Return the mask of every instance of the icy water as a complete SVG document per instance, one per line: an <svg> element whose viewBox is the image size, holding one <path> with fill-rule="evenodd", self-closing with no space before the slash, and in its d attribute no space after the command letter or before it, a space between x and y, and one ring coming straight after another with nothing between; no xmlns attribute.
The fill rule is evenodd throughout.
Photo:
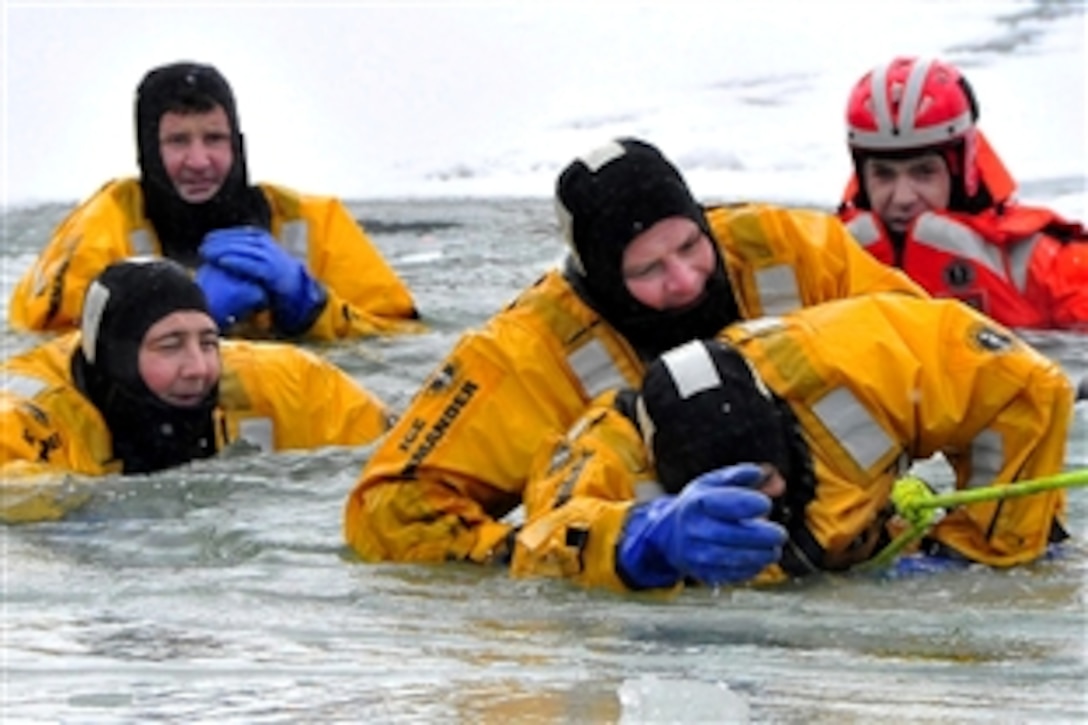
<svg viewBox="0 0 1088 725"><path fill-rule="evenodd" d="M341 543L341 509L369 450L329 449L307 454L228 457L142 479L105 479L88 506L64 522L0 528L3 555L2 694L4 722L598 722L935 723L939 722L1082 723L1088 716L1085 615L1088 491L1072 493L1070 523L1077 538L1060 557L1012 571L973 570L908 576L831 577L772 590L688 591L672 602L589 592L555 581L511 581L502 571L463 566L367 565L354 560ZM435 201L356 203L352 208L411 287L434 330L422 336L319 348L399 410L463 328L482 322L561 255L549 200ZM11 286L68 205L7 211L1 252L4 315ZM1044 333L1031 339L1077 376L1088 373L1088 339ZM1081 403L1070 446L1069 467L1088 466L1088 407ZM5 356L32 341L5 332Z"/></svg>

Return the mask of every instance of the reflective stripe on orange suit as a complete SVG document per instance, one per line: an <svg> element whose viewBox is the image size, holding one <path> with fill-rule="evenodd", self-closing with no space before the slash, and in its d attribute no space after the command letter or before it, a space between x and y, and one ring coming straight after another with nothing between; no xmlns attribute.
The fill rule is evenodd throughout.
<svg viewBox="0 0 1088 725"><path fill-rule="evenodd" d="M935 297L957 298L1009 327L1045 329L1058 328L1088 330L1088 239L1080 225L1065 221L1048 210L1036 207L1010 206L999 213L991 209L976 215L926 212L915 219L908 232L901 262L903 270ZM885 264L893 263L893 246L877 216L869 211L850 213L846 226L870 253ZM1062 235L1066 240L1060 241L1046 231Z"/></svg>

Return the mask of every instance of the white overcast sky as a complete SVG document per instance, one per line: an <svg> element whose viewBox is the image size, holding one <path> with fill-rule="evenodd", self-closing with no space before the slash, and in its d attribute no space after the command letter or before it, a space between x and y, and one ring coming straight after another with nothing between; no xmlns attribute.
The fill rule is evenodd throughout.
<svg viewBox="0 0 1088 725"><path fill-rule="evenodd" d="M717 170L727 188L731 172L746 189L762 190L804 185L812 199L838 191L817 188L847 171L841 118L849 86L865 69L895 53L952 54L1042 28L1039 38L1016 45L1015 53L984 53L969 70L983 101L983 125L1021 176L1085 174L1085 17L1019 25L1009 19L1039 5L1025 0L724 0L700 2L346 2L3 2L3 202L83 199L109 177L135 173L132 109L134 88L147 68L182 58L211 62L221 69L234 86L254 180L272 180L304 190L357 198L413 193L471 192L548 194L555 171L574 155L617 133L641 134L658 143L697 175Z"/></svg>

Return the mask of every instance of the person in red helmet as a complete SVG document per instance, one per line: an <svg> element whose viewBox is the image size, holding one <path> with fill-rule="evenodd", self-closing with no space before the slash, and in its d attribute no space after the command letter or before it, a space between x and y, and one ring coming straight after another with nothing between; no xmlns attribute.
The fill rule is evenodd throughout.
<svg viewBox="0 0 1088 725"><path fill-rule="evenodd" d="M858 241L879 260L900 268L934 296L959 299L1007 326L1015 328L1088 330L1088 234L1081 224L1064 219L1050 209L1022 204L1015 199L1016 182L978 127L979 104L965 76L950 63L935 59L898 57L865 73L851 91L846 110L848 143L855 168L840 205L840 216Z"/></svg>

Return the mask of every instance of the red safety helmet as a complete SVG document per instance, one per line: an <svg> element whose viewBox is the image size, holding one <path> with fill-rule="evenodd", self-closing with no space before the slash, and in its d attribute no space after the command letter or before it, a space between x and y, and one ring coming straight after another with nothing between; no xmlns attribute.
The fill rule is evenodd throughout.
<svg viewBox="0 0 1088 725"><path fill-rule="evenodd" d="M979 108L971 87L965 77L952 65L939 60L913 57L899 57L872 69L857 82L851 92L846 108L847 138L859 179L862 160L871 156L900 157L923 151L942 151L955 182L953 206L970 206L980 192L978 151L981 134L976 130Z"/></svg>
<svg viewBox="0 0 1088 725"><path fill-rule="evenodd" d="M847 108L848 142L852 149L876 152L912 151L931 148L973 135L978 114L978 107L967 81L955 67L938 60L901 57L875 68L861 78L852 91Z"/></svg>
<svg viewBox="0 0 1088 725"><path fill-rule="evenodd" d="M1011 198L1016 188L1014 179L977 125L978 121L978 102L965 76L952 65L939 60L904 57L879 65L867 73L855 84L846 107L846 142L854 159L854 175L843 192L843 205L868 210L870 201L860 183L863 160L872 156L899 158L911 156L920 151L941 150L954 180L950 209L973 213Z"/></svg>

